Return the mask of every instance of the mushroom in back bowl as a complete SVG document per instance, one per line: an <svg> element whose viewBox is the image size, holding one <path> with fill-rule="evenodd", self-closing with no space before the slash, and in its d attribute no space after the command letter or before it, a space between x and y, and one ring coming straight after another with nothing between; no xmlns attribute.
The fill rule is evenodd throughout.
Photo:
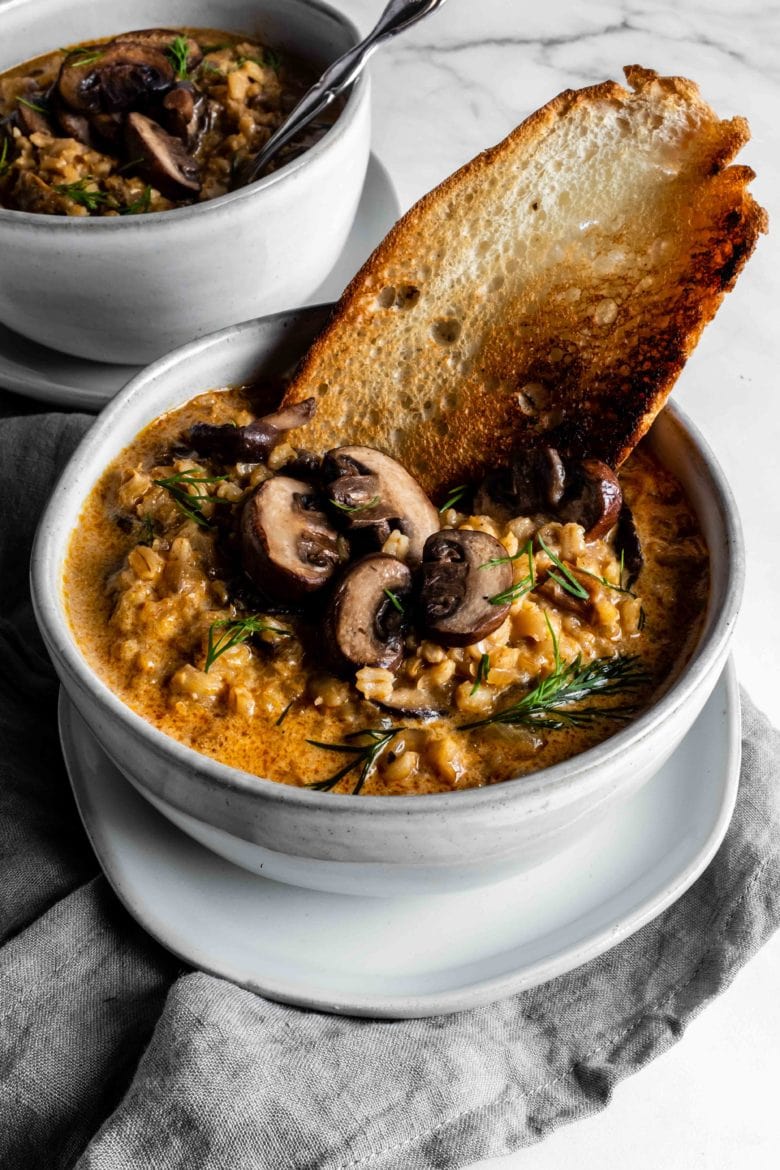
<svg viewBox="0 0 780 1170"><path fill-rule="evenodd" d="M238 35L212 29L147 29L119 34L112 39L57 50L0 74L0 207L55 215L114 216L165 210L218 197L240 184L234 180L243 160L260 149L316 78L315 70L291 56ZM315 143L333 123L333 107L270 164L275 170Z"/></svg>
<svg viewBox="0 0 780 1170"><path fill-rule="evenodd" d="M690 426L667 409L621 481L643 540L644 565L636 579L636 542L629 526L623 533L623 581L615 531L589 538L594 523L552 516L552 505L505 509L501 503L442 510L402 492L406 516L428 517L432 532L403 530L403 518L375 515L388 480L367 452L348 454L356 470L308 492L322 462L286 443L284 427L298 420L275 416L266 394L204 390L221 382L256 386L257 366L272 385L323 323L320 309L245 324L191 345L143 373L103 414L66 470L39 529L32 567L37 618L63 683L94 734L127 777L167 816L210 848L255 871L313 888L384 895L482 885L550 856L655 772L686 731L712 688L725 661L741 590L740 535L730 496L712 456ZM480 540L474 572L490 577L489 590L517 590L500 625L465 647L423 631L421 622L448 622L426 564L447 563L438 542ZM583 727L529 726L523 719L471 728L572 667L581 652L581 672L599 662L629 663L629 689L549 709L552 718L603 704L632 707L632 721L597 717ZM338 598L350 575L387 558L394 571L362 581L359 611L374 619L362 630L339 620ZM375 642L378 665L344 662L365 641ZM271 564L272 600L258 597L257 568ZM359 503L371 503L376 524L359 526ZM526 591L530 543L536 586ZM565 590L569 572L588 599ZM425 711L411 709L409 693L425 699ZM211 453L198 452L203 426ZM351 472L342 451L331 463ZM426 581L432 605L418 605ZM422 560L408 559L422 540Z"/></svg>
<svg viewBox="0 0 780 1170"><path fill-rule="evenodd" d="M306 301L326 277L343 249L357 209L369 155L369 79L359 78L336 115L323 119L291 145L269 174L244 188L233 184L241 160L261 147L314 77L359 39L351 21L318 0L229 1L219 7L217 30L213 5L194 0L184 6L139 0L130 14L78 0L48 3L46 19L31 19L32 0L11 0L0 13L0 321L27 337L77 357L139 365L190 339L237 321Z"/></svg>

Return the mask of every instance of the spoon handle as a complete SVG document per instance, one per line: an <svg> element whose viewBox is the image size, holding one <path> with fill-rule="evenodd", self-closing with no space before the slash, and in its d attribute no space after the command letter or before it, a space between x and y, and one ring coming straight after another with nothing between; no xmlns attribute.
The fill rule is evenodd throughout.
<svg viewBox="0 0 780 1170"><path fill-rule="evenodd" d="M242 168L241 185L245 185L255 180L280 149L284 146L318 113L332 103L358 76L371 56L381 44L439 8L446 0L390 0L376 24L365 38L330 65L315 84L306 92L285 121L271 137L259 153Z"/></svg>

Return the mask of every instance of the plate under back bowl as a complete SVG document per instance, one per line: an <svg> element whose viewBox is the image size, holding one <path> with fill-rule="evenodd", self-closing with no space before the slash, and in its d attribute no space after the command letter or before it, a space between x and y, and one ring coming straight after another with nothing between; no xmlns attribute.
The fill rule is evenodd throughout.
<svg viewBox="0 0 780 1170"><path fill-rule="evenodd" d="M688 663L663 696L639 718L601 744L565 762L523 778L488 787L420 797L339 796L282 785L232 769L168 737L127 707L92 670L79 650L68 621L62 591L62 573L70 533L88 493L107 464L156 416L213 387L278 374L303 352L327 316L327 306L244 323L183 347L141 372L104 411L67 465L39 525L32 561L32 591L38 622L64 688L106 753L146 798L190 835L231 861L279 880L316 889L381 896L466 889L494 882L547 860L589 831L615 804L627 799L658 771L691 726L712 691L726 659L742 592L743 560L740 527L732 497L715 459L698 433L679 411L667 408L656 421L650 439L658 458L679 478L699 518L711 555L711 590L703 632Z"/></svg>

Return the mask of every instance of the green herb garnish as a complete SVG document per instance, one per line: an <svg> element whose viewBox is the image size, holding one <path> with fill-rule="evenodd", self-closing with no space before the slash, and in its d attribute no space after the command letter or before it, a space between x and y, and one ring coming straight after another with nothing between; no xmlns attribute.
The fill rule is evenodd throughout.
<svg viewBox="0 0 780 1170"><path fill-rule="evenodd" d="M84 47L68 51L67 64L82 68L93 64L103 57L105 50L92 49Z"/></svg>
<svg viewBox="0 0 780 1170"><path fill-rule="evenodd" d="M251 615L247 617L215 621L209 628L206 659L203 672L208 672L213 663L229 649L244 642L253 635L265 632L270 632L287 637L292 636L291 631L271 625L265 618L259 615Z"/></svg>
<svg viewBox="0 0 780 1170"><path fill-rule="evenodd" d="M121 208L119 212L122 215L142 214L149 211L151 202L152 190L151 186L147 185L144 190L141 196L137 199Z"/></svg>
<svg viewBox="0 0 780 1170"><path fill-rule="evenodd" d="M369 500L360 504L351 505L334 500L330 501L334 506L340 510L348 514L353 514L368 510L376 506L380 501L380 495L375 495Z"/></svg>
<svg viewBox="0 0 780 1170"><path fill-rule="evenodd" d="M391 603L398 612L403 613L404 611L404 607L396 594L387 587L383 591L390 601Z"/></svg>
<svg viewBox="0 0 780 1170"><path fill-rule="evenodd" d="M54 191L91 212L110 203L111 199L105 192L93 189L86 184L97 181L92 177L88 176L75 182L58 184L53 187Z"/></svg>
<svg viewBox="0 0 780 1170"><path fill-rule="evenodd" d="M359 794L378 759L395 736L406 730L405 726L387 730L369 728L345 735L343 743L327 743L311 740L305 742L323 750L353 754L354 758L330 777L307 785L310 789L318 791L330 791L346 776L355 769L359 769L356 784L352 791L353 796ZM352 742L366 736L370 741L366 744L359 744Z"/></svg>
<svg viewBox="0 0 780 1170"><path fill-rule="evenodd" d="M224 76L223 71L212 62L204 60L199 68L203 71L217 74L220 76Z"/></svg>
<svg viewBox="0 0 780 1170"><path fill-rule="evenodd" d="M44 107L20 96L16 97L17 102L34 111L45 115L48 111Z"/></svg>
<svg viewBox="0 0 780 1170"><path fill-rule="evenodd" d="M546 554L553 564L561 572L557 573L548 569L548 577L554 581L563 589L570 594L582 600L589 600L589 595L587 591L562 561L549 547L541 536L537 533L537 539L541 548Z"/></svg>
<svg viewBox="0 0 780 1170"><path fill-rule="evenodd" d="M212 528L213 524L203 515L202 502L207 501L217 504L223 504L231 502L211 495L206 491L201 491L199 486L226 481L227 476L198 476L189 471L183 471L166 478L152 480L154 484L166 490L181 513L202 528ZM187 491L188 486L195 486L197 491L193 495Z"/></svg>
<svg viewBox="0 0 780 1170"><path fill-rule="evenodd" d="M490 666L489 653L483 653L480 659L474 684L469 695L474 695L486 681Z"/></svg>
<svg viewBox="0 0 780 1170"><path fill-rule="evenodd" d="M441 514L457 505L469 490L469 485L459 485L452 490L443 504L438 510L440 515Z"/></svg>
<svg viewBox="0 0 780 1170"><path fill-rule="evenodd" d="M186 38L178 34L166 49L165 52L174 67L177 80L186 80L188 76L189 44Z"/></svg>
<svg viewBox="0 0 780 1170"><path fill-rule="evenodd" d="M535 588L536 579L532 540L529 539L523 549L511 557L495 559L484 563L480 568L488 567L493 565L515 560L525 555L528 560L528 573L519 581L506 590L489 598L490 604L499 605L513 602Z"/></svg>
<svg viewBox="0 0 780 1170"><path fill-rule="evenodd" d="M4 137L1 151L0 152L0 176L4 175L10 168L10 160L8 159L9 147L9 139Z"/></svg>
<svg viewBox="0 0 780 1170"><path fill-rule="evenodd" d="M580 654L573 662L565 663L560 656L558 642L546 612L545 617L554 646L554 668L551 674L540 680L534 688L514 704L484 719L459 726L460 731L498 724L554 730L585 727L602 718L623 722L632 718L638 710L635 703L618 704L610 707L595 706L571 710L572 705L597 695L605 697L636 690L648 682L650 677L636 656L620 656L596 659L584 665Z"/></svg>
<svg viewBox="0 0 780 1170"><path fill-rule="evenodd" d="M283 723L296 701L295 697L287 704L275 722L275 726L281 727Z"/></svg>

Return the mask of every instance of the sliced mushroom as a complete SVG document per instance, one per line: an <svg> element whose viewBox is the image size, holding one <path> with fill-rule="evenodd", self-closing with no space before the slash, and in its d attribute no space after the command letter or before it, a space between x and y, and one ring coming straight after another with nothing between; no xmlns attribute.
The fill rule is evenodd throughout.
<svg viewBox="0 0 780 1170"><path fill-rule="evenodd" d="M355 491L355 477L371 477L371 484L366 486L368 501L378 494L379 498L375 506L375 543L381 546L392 527L399 529L410 539L406 561L413 568L421 563L425 540L440 527L439 514L418 483L399 463L376 449L360 446L346 446L332 450L325 456L323 467L324 480L330 483L328 493L331 499L336 500L339 492L338 481L341 477L350 477ZM362 510L354 513L344 513L349 528L368 528L366 515L361 518Z"/></svg>
<svg viewBox="0 0 780 1170"><path fill-rule="evenodd" d="M94 147L94 136L92 127L86 116L69 109L59 100L52 100L52 109L56 122L64 135L90 147Z"/></svg>
<svg viewBox="0 0 780 1170"><path fill-rule="evenodd" d="M319 483L322 467L322 462L319 456L306 449L299 449L294 458L285 467L286 474L305 479L312 483ZM294 405L300 408L312 402L311 412L314 410L314 399L309 399Z"/></svg>
<svg viewBox="0 0 780 1170"><path fill-rule="evenodd" d="M286 432L307 423L313 416L316 406L315 398L309 398L284 409L262 417L245 426L196 424L188 431L187 440L193 449L200 454L217 459L225 463L258 463L264 461ZM293 476L301 474L303 465L299 463L295 470L287 469Z"/></svg>
<svg viewBox="0 0 780 1170"><path fill-rule="evenodd" d="M205 97L197 91L190 81L182 81L173 87L163 98L160 119L165 129L171 134L180 139L189 150L196 148L201 137L206 120L207 106Z"/></svg>
<svg viewBox="0 0 780 1170"><path fill-rule="evenodd" d="M203 53L199 45L192 37L186 36L175 30L159 28L150 29L136 30L121 34L114 38L114 43L131 43L156 48L169 55L175 41L186 43L187 49L187 57L186 66L188 72L194 69L202 61Z"/></svg>
<svg viewBox="0 0 780 1170"><path fill-rule="evenodd" d="M113 148L119 149L124 138L125 118L123 113L103 113L90 115L89 122L94 132ZM130 159L131 163L138 160Z"/></svg>
<svg viewBox="0 0 780 1170"><path fill-rule="evenodd" d="M329 580L344 558L337 533L322 510L311 486L303 481L280 475L267 480L257 489L244 506L241 522L242 556L244 568L259 589L269 597L295 601L323 587Z"/></svg>
<svg viewBox="0 0 780 1170"><path fill-rule="evenodd" d="M640 538L631 509L624 500L618 518L614 539L614 545L617 555L622 558L623 567L626 574L626 579L622 584L630 588L638 576L644 564Z"/></svg>
<svg viewBox="0 0 780 1170"><path fill-rule="evenodd" d="M23 135L27 137L35 133L42 133L54 136L54 130L49 117L45 94L38 92L29 92L22 95L17 102L15 112L16 121Z"/></svg>
<svg viewBox="0 0 780 1170"><path fill-rule="evenodd" d="M497 507L508 511L514 515L533 515L539 513L549 513L556 509L564 493L566 477L564 465L557 450L551 447L542 447L516 453L509 466L489 474L478 491L473 504L477 514L490 513Z"/></svg>
<svg viewBox="0 0 780 1170"><path fill-rule="evenodd" d="M559 509L559 515L564 520L580 524L585 530L585 540L592 541L604 536L617 522L622 507L622 492L617 476L609 466L599 460L587 459L577 463L570 463L568 470L568 488Z"/></svg>
<svg viewBox="0 0 780 1170"><path fill-rule="evenodd" d="M63 62L57 82L58 91L64 102L72 109L89 114L117 112L130 109L143 98L168 89L175 83L175 67L164 51L152 44L145 44L117 39L104 46L96 46L94 53L71 53Z"/></svg>
<svg viewBox="0 0 780 1170"><path fill-rule="evenodd" d="M509 602L496 603L492 600L512 587L513 572L504 547L493 537L486 533L468 530L444 530L429 537L425 544L422 567L421 605L427 636L445 645L462 646L473 644L493 632L504 620L509 610Z"/></svg>
<svg viewBox="0 0 780 1170"><path fill-rule="evenodd" d="M200 192L200 169L197 162L188 154L179 139L170 135L151 119L137 112L128 114L125 130L125 140L130 160L138 160L135 169L165 196L172 199L194 198Z"/></svg>
<svg viewBox="0 0 780 1170"><path fill-rule="evenodd" d="M411 572L403 562L383 554L372 554L351 565L339 583L329 602L324 625L325 642L333 664L338 669L351 671L369 666L395 670L400 665L403 655L402 631L405 623L404 601L411 591Z"/></svg>

